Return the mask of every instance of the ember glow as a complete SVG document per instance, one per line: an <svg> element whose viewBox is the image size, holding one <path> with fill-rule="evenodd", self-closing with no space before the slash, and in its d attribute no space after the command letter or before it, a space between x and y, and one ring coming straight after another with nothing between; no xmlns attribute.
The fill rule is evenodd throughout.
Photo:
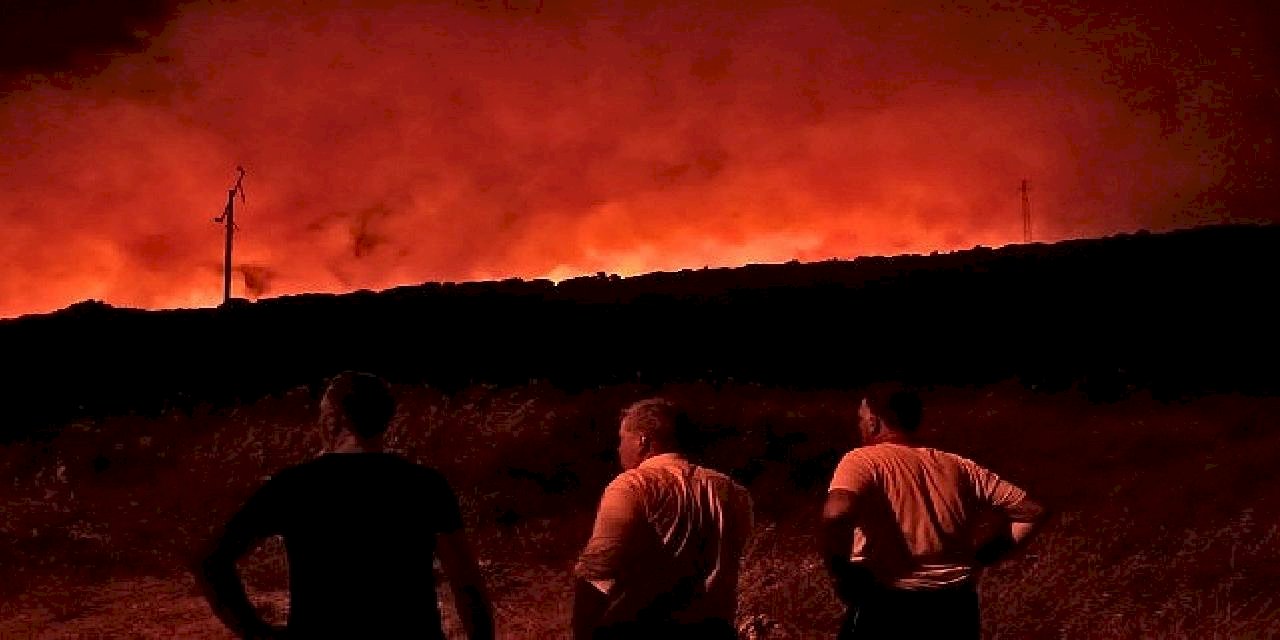
<svg viewBox="0 0 1280 640"><path fill-rule="evenodd" d="M1277 55L1263 10L1220 4L1200 9L1053 8L1024 4L852 3L751 5L528 2L414 4L333 2L186 3L160 8L131 33L135 45L68 44L78 55L5 67L0 111L1 317L53 310L84 299L148 308L213 305L221 300L222 227L215 223L238 164L246 167L247 204L237 206L235 295L249 297L380 288L427 281L571 276L950 250L1022 241L1019 181L1030 179L1036 241L1048 241L1231 220L1274 219ZM43 22L49 38L69 30Z"/></svg>

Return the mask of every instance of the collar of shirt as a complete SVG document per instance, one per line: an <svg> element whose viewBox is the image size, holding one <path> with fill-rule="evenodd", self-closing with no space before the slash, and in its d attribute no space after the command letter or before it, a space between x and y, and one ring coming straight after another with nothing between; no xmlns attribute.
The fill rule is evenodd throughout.
<svg viewBox="0 0 1280 640"><path fill-rule="evenodd" d="M685 461L684 457L681 453L670 452L651 456L640 463L637 468L662 467L675 463Z"/></svg>

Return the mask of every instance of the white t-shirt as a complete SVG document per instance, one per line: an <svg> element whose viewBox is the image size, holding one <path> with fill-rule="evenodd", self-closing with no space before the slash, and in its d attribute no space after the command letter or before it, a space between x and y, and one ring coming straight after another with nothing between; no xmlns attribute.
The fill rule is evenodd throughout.
<svg viewBox="0 0 1280 640"><path fill-rule="evenodd" d="M604 491L591 537L575 568L575 575L599 587L610 600L610 617L625 619L663 597L671 599L674 619L696 621L711 618L734 619L740 562L753 525L752 501L746 489L721 472L693 464L678 454L664 454L647 459L636 468L618 475Z"/></svg>
<svg viewBox="0 0 1280 640"><path fill-rule="evenodd" d="M962 583L976 576L975 550L982 541L978 539L980 518L985 510L994 509L1015 520L1021 516L1019 508L1027 497L1025 492L973 461L948 452L893 443L883 443L854 449L841 458L828 490L845 490L854 493L858 515L850 559L865 564L883 584L903 589L929 589Z"/></svg>

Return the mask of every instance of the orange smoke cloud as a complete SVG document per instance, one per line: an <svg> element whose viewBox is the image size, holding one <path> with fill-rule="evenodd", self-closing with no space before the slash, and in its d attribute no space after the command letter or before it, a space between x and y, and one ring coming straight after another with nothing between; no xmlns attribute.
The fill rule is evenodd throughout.
<svg viewBox="0 0 1280 640"><path fill-rule="evenodd" d="M8 232L1 237L0 316L51 310L87 298L140 307L208 306L221 300L222 227L215 224L238 163L248 168L246 205L237 204L235 296L383 288L431 280L569 276L600 271L625 274L693 267L955 249L1021 241L1019 180L1030 178L1037 240L1046 241L1222 219L1209 196L1256 175L1274 159L1270 140L1253 139L1249 158L1238 155L1270 111L1252 102L1275 75L1273 58L1180 59L1192 47L1155 17L1019 8L847 8L759 6L748 9L636 8L629 3L582 6L379 5L277 3L182 5L148 44L71 83L31 74L0 103L0 218ZM1231 41L1247 58L1263 36L1244 34Z"/></svg>

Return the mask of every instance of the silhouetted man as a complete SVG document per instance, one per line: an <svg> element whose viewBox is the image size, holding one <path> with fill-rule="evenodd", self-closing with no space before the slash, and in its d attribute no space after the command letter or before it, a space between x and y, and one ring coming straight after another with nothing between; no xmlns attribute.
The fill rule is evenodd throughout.
<svg viewBox="0 0 1280 640"><path fill-rule="evenodd" d="M824 553L838 593L849 608L840 639L893 638L979 638L981 630L977 583L981 567L993 564L1027 541L1045 512L1020 489L972 461L953 454L913 444L912 437L921 421L921 401L915 393L892 386L869 392L859 408L859 430L863 445L844 455L833 476L823 514ZM993 510L1005 516L1000 534L984 544L977 541L981 516Z"/></svg>
<svg viewBox="0 0 1280 640"><path fill-rule="evenodd" d="M321 401L319 422L331 444L330 451L311 461L281 471L260 488L231 519L199 571L200 582L217 615L229 628L249 638L444 638L433 573L433 556L437 556L453 591L460 617L470 639L493 638L492 614L481 577L464 534L456 495L438 472L382 450L382 438L395 412L395 402L385 382L370 374L346 372L332 379ZM283 537L289 565L290 607L286 631L270 627L253 611L234 564L260 541L275 534Z"/></svg>
<svg viewBox="0 0 1280 640"><path fill-rule="evenodd" d="M577 579L574 613L574 637L581 640L657 638L663 640L693 638L710 640L735 638L737 584L742 556L753 525L752 502L746 489L722 473L694 464L685 456L692 431L688 418L673 403L660 399L649 399L632 404L622 415L618 451L623 470L604 490L591 537L574 568Z"/></svg>

